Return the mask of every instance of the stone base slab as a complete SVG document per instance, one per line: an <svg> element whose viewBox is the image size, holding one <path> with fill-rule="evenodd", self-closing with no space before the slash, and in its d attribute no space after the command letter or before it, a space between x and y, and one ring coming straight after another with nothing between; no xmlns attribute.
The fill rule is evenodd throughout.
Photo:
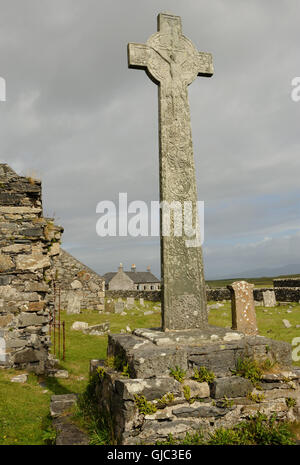
<svg viewBox="0 0 300 465"><path fill-rule="evenodd" d="M252 357L260 360L269 359L277 362L280 366L287 367L291 365L291 345L281 341L277 341L260 336L246 336L239 332L224 328L210 326L204 330L193 330L164 332L158 329L137 329L131 334L109 334L108 339L108 357L116 357L128 365L131 378L147 378L168 376L171 368L178 366L190 374L198 367L204 366L215 373L219 377L231 375L239 358Z"/></svg>

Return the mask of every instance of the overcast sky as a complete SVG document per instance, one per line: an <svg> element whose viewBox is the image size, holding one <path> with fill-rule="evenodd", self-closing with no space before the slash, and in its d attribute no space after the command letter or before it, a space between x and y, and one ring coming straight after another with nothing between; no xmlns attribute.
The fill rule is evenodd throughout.
<svg viewBox="0 0 300 465"><path fill-rule="evenodd" d="M62 247L100 273L116 270L120 261L128 268L134 262L141 271L148 265L159 275L159 238L101 238L96 235L96 204L102 200L117 200L119 192L128 192L128 200L158 200L158 162L157 89L144 72L127 68L127 42L145 42L156 30L156 15L164 10L182 16L184 34L192 40L198 49L213 53L215 74L211 79L198 78L189 88L197 178L198 198L205 201L205 269L207 278L233 275L245 270L277 267L290 264L300 264L300 104L291 100L291 80L300 74L300 0L247 0L0 0L0 75L7 80L7 101L0 104L0 161L7 163L20 174L37 176L43 182L44 212L65 228Z"/></svg>

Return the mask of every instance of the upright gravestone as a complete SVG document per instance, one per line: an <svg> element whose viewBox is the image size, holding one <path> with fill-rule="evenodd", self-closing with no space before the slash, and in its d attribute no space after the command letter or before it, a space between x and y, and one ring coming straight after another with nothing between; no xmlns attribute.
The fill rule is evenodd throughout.
<svg viewBox="0 0 300 465"><path fill-rule="evenodd" d="M67 300L67 314L79 314L81 309L81 296L75 291L71 291L68 293Z"/></svg>
<svg viewBox="0 0 300 465"><path fill-rule="evenodd" d="M129 309L133 307L134 307L135 301L133 297L129 297L127 298L126 307Z"/></svg>
<svg viewBox="0 0 300 465"><path fill-rule="evenodd" d="M247 281L237 281L228 286L231 293L232 311L232 329L240 331L247 335L256 335L258 332L256 320L256 316L253 293L254 285L246 282Z"/></svg>
<svg viewBox="0 0 300 465"><path fill-rule="evenodd" d="M275 292L273 291L264 291L263 294L263 305L266 307L274 307L277 305L276 301Z"/></svg>
<svg viewBox="0 0 300 465"><path fill-rule="evenodd" d="M159 127L160 149L160 200L170 205L174 202L179 202L182 208L189 201L193 208L193 216L196 220L197 211L196 204L197 199L189 104L187 90L188 85L192 83L197 76L213 76L212 54L199 52L188 38L182 35L181 18L170 14L158 14L158 32L150 37L145 44L129 43L128 48L128 60L130 68L144 69L152 80L158 85L159 95ZM201 247L198 242L196 246L188 247L187 242L192 238L183 231L181 236L169 235L161 236L162 313L163 325L163 330L175 330L207 327L208 321L206 305L206 294Z"/></svg>
<svg viewBox="0 0 300 465"><path fill-rule="evenodd" d="M140 298L140 302L139 302L141 306L145 306L144 301L144 299L142 298Z"/></svg>
<svg viewBox="0 0 300 465"><path fill-rule="evenodd" d="M124 302L115 302L114 307L114 311L115 313L120 314L124 311Z"/></svg>

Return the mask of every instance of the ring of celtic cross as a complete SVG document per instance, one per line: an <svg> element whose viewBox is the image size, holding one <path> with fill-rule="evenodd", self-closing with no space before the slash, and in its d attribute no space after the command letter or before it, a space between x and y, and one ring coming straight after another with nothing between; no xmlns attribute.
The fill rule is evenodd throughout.
<svg viewBox="0 0 300 465"><path fill-rule="evenodd" d="M191 41L182 35L178 35L175 37L159 32L154 34L148 39L147 44L150 56L148 62L148 71L153 78L158 82L160 82L172 80L179 81L187 86L195 80L199 71L199 53Z"/></svg>

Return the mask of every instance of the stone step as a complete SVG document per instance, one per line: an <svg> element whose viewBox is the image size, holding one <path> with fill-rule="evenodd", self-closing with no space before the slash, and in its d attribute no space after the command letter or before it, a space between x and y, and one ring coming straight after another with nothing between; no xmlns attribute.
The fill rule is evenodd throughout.
<svg viewBox="0 0 300 465"><path fill-rule="evenodd" d="M75 405L78 396L75 394L66 394L64 395L53 395L51 398L50 409L50 413L53 419L53 426L57 432L56 445L89 445L89 440L88 436L75 425L72 421L70 416L70 412L71 407Z"/></svg>

